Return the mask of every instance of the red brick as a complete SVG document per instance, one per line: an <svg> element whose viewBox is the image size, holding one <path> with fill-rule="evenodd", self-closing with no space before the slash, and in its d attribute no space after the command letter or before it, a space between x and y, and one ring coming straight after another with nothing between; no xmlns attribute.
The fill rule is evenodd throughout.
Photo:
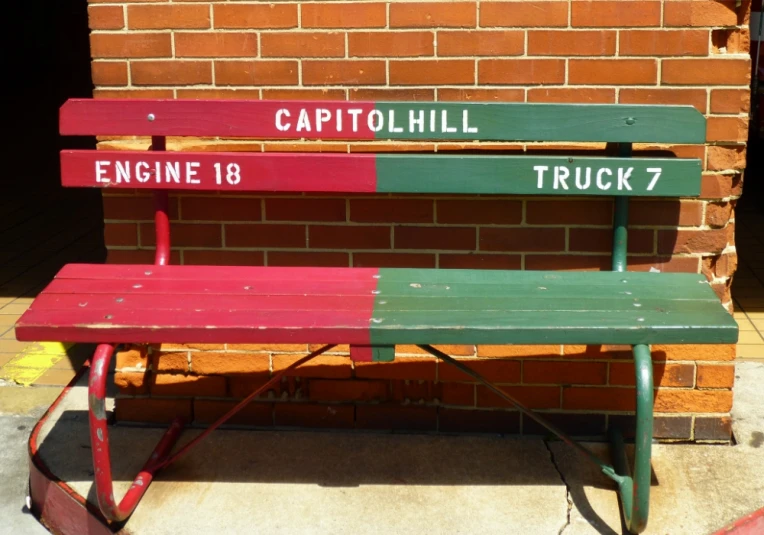
<svg viewBox="0 0 764 535"><path fill-rule="evenodd" d="M707 149L707 166L709 171L738 170L744 169L746 165L746 148L743 146L733 146L729 147L721 146L709 146Z"/></svg>
<svg viewBox="0 0 764 535"><path fill-rule="evenodd" d="M720 253L727 245L732 240L727 229L720 229L716 230L658 230L658 253Z"/></svg>
<svg viewBox="0 0 764 535"><path fill-rule="evenodd" d="M631 346L617 345L586 345L570 344L563 347L563 353L566 358L581 358L601 360L608 359L631 359L633 354Z"/></svg>
<svg viewBox="0 0 764 535"><path fill-rule="evenodd" d="M615 103L615 89L609 88L589 88L578 87L574 88L530 88L528 92L528 102L563 103L607 104Z"/></svg>
<svg viewBox="0 0 764 535"><path fill-rule="evenodd" d="M183 264L190 265L251 266L264 266L264 253L260 251L238 251L216 250L185 250L183 253Z"/></svg>
<svg viewBox="0 0 764 535"><path fill-rule="evenodd" d="M425 380L428 381L434 381L436 377L436 362L435 358L401 357L392 362L355 362L355 374L356 378L377 379Z"/></svg>
<svg viewBox="0 0 764 535"><path fill-rule="evenodd" d="M698 226L702 224L703 203L695 201L680 201L676 200L666 201L649 201L639 201L631 203L629 211L629 224L638 225L688 226Z"/></svg>
<svg viewBox="0 0 764 535"><path fill-rule="evenodd" d="M118 33L114 34L94 33L90 35L91 56L95 59L104 58L155 58L172 56L172 36L168 33L153 34L149 33L136 33L132 34Z"/></svg>
<svg viewBox="0 0 764 535"><path fill-rule="evenodd" d="M131 67L132 83L138 85L187 85L212 83L212 63L208 61L174 61L148 61L132 62Z"/></svg>
<svg viewBox="0 0 764 535"><path fill-rule="evenodd" d="M346 60L333 61L327 60L323 61L317 60L313 61L305 60L303 64L303 84L310 85L377 85L386 83L386 66L384 61L378 60L356 60L352 61Z"/></svg>
<svg viewBox="0 0 764 535"><path fill-rule="evenodd" d="M284 252L268 251L268 266L306 266L329 267L349 267L349 255L346 253L324 252Z"/></svg>
<svg viewBox="0 0 764 535"><path fill-rule="evenodd" d="M477 356L482 357L548 357L559 356L561 353L561 345L479 345L477 351Z"/></svg>
<svg viewBox="0 0 764 535"><path fill-rule="evenodd" d="M432 56L434 52L434 33L425 31L419 32L412 31L408 32L354 32L348 33L348 56L353 57L399 57Z"/></svg>
<svg viewBox="0 0 764 535"><path fill-rule="evenodd" d="M747 85L750 80L750 59L665 59L662 65L662 83L673 85Z"/></svg>
<svg viewBox="0 0 764 535"><path fill-rule="evenodd" d="M736 348L734 344L705 344L693 345L689 344L681 345L662 345L658 344L651 347L653 358L661 360L706 361L731 361L735 359L736 352Z"/></svg>
<svg viewBox="0 0 764 535"><path fill-rule="evenodd" d="M260 426L273 426L273 404L267 403L249 403L227 421L226 424L231 425ZM210 424L215 422L235 407L236 402L232 401L197 399L193 403L194 415L194 422L201 424Z"/></svg>
<svg viewBox="0 0 764 535"><path fill-rule="evenodd" d="M537 255L527 254L525 257L525 270L558 270L581 271L607 271L611 269L611 260L610 255L602 255L598 256L588 255Z"/></svg>
<svg viewBox="0 0 764 535"><path fill-rule="evenodd" d="M707 225L713 228L720 228L726 226L732 215L732 211L733 207L732 203L708 203L706 207L706 213L705 220Z"/></svg>
<svg viewBox="0 0 764 535"><path fill-rule="evenodd" d="M205 4L196 5L190 4L169 4L167 5L127 5L127 14L128 28L132 30L137 29L168 29L189 28L199 29L210 28L210 13L209 6Z"/></svg>
<svg viewBox="0 0 764 535"><path fill-rule="evenodd" d="M634 88L625 88L620 90L620 103L625 104L677 105L690 105L694 106L702 113L706 112L707 95L705 89L675 89L653 88L638 89Z"/></svg>
<svg viewBox="0 0 764 535"><path fill-rule="evenodd" d="M298 377L307 377L335 379L349 379L352 375L351 362L349 358L342 356L324 355L320 355L287 373L289 376ZM281 372L294 363L304 357L304 355L291 355L281 354L273 356L273 374Z"/></svg>
<svg viewBox="0 0 764 535"><path fill-rule="evenodd" d="M88 7L89 28L92 30L116 30L124 28L124 16L122 6L92 6Z"/></svg>
<svg viewBox="0 0 764 535"><path fill-rule="evenodd" d="M711 113L728 114L737 114L748 113L750 110L750 94L748 90L740 89L716 89L711 91L711 100L710 109Z"/></svg>
<svg viewBox="0 0 764 535"><path fill-rule="evenodd" d="M697 370L697 388L732 388L735 380L735 369L734 365L710 365L700 364Z"/></svg>
<svg viewBox="0 0 764 535"><path fill-rule="evenodd" d="M568 25L568 1L541 2L524 0L520 2L482 2L480 9L480 26L487 27L503 26L508 27L564 27Z"/></svg>
<svg viewBox="0 0 764 535"><path fill-rule="evenodd" d="M181 375L169 374L159 374L152 376L151 393L155 396L194 396L223 397L226 393L226 381L224 377L210 376Z"/></svg>
<svg viewBox="0 0 764 535"><path fill-rule="evenodd" d="M154 350L151 355L151 362L152 370L156 373L190 373L188 351L164 351Z"/></svg>
<svg viewBox="0 0 764 535"><path fill-rule="evenodd" d="M654 403L654 408L655 412L674 412L689 413L693 412L712 413L727 413L731 410L733 397L731 390L713 390L707 391L672 389L657 389Z"/></svg>
<svg viewBox="0 0 764 535"><path fill-rule="evenodd" d="M308 387L310 401L385 401L389 396L389 384L385 381L375 380L371 381L353 380L339 380L320 379L316 380L310 380Z"/></svg>
<svg viewBox="0 0 764 535"><path fill-rule="evenodd" d="M266 57L345 57L345 39L344 34L336 32L301 32L297 33L286 32L282 33L262 33L261 38L261 56Z"/></svg>
<svg viewBox="0 0 764 535"><path fill-rule="evenodd" d="M471 88L438 88L438 101L463 101L486 102L490 101L499 102L523 102L525 99L525 92L521 89L493 89Z"/></svg>
<svg viewBox="0 0 764 535"><path fill-rule="evenodd" d="M476 232L474 228L452 227L428 227L406 226L395 226L394 231L394 248L399 249L419 249L430 250L434 249L449 250L474 250L476 246Z"/></svg>
<svg viewBox="0 0 764 535"><path fill-rule="evenodd" d="M526 201L526 223L534 225L538 224L561 225L612 225L613 204L608 200L583 200L545 201Z"/></svg>
<svg viewBox="0 0 764 535"><path fill-rule="evenodd" d="M717 199L732 196L739 196L742 192L742 175L738 174L703 174L701 184L701 198L706 199Z"/></svg>
<svg viewBox="0 0 764 535"><path fill-rule="evenodd" d="M215 61L215 75L216 83L222 85L292 85L298 83L298 62L290 60L254 60L250 61Z"/></svg>
<svg viewBox="0 0 764 535"><path fill-rule="evenodd" d="M749 27L744 28L728 29L723 29L712 30L711 37L712 53L721 55L726 54L749 54L751 51L751 37Z"/></svg>
<svg viewBox="0 0 764 535"><path fill-rule="evenodd" d="M635 391L630 388L577 387L563 387L562 409L579 410L620 411L634 411L636 406Z"/></svg>
<svg viewBox="0 0 764 535"><path fill-rule="evenodd" d="M568 247L570 251L581 252L600 252L604 253L612 251L613 237L612 229L571 228L569 231L569 242ZM654 253L654 231L651 229L630 229L628 237L628 253Z"/></svg>
<svg viewBox="0 0 764 535"><path fill-rule="evenodd" d="M331 249L389 249L391 245L391 231L390 227L374 226L326 226L312 225L308 228L310 248Z"/></svg>
<svg viewBox="0 0 764 535"><path fill-rule="evenodd" d="M327 90L329 89L263 89L263 99L276 100L345 100L345 91L341 89Z"/></svg>
<svg viewBox="0 0 764 535"><path fill-rule="evenodd" d="M476 398L475 389L475 385L471 384L455 383L447 382L439 384L440 392L440 403L447 405L452 405L474 407Z"/></svg>
<svg viewBox="0 0 764 535"><path fill-rule="evenodd" d="M181 197L182 219L188 221L256 221L261 220L261 199L227 197L223 198L217 197Z"/></svg>
<svg viewBox="0 0 764 535"><path fill-rule="evenodd" d="M104 240L107 245L114 246L138 246L138 226L134 223L106 223L104 226Z"/></svg>
<svg viewBox="0 0 764 535"><path fill-rule="evenodd" d="M499 224L516 225L521 223L522 217L522 203L518 201L494 200L437 200L437 215L438 223L447 224Z"/></svg>
<svg viewBox="0 0 764 535"><path fill-rule="evenodd" d="M661 2L657 0L640 0L636 1L626 0L601 0L597 1L585 0L572 0L572 15L571 22L573 27L636 27L659 26L661 19Z"/></svg>
<svg viewBox="0 0 764 535"><path fill-rule="evenodd" d="M355 406L351 405L324 405L300 403L276 403L274 409L275 425L291 427L328 428L341 428L345 429L354 427Z"/></svg>
<svg viewBox="0 0 764 535"><path fill-rule="evenodd" d="M748 139L748 117L709 117L707 124L707 141L712 142L720 142L724 141L731 142L746 142Z"/></svg>
<svg viewBox="0 0 764 535"><path fill-rule="evenodd" d="M277 4L273 3L265 4L213 3L214 23L216 28L251 28L276 29L293 28L297 26L298 20L297 12L298 8L297 4Z"/></svg>
<svg viewBox="0 0 764 535"><path fill-rule="evenodd" d="M226 247L253 247L292 248L305 248L307 244L306 231L305 225L266 224L227 224L225 227Z"/></svg>
<svg viewBox="0 0 764 535"><path fill-rule="evenodd" d="M439 267L447 269L512 269L517 270L521 269L521 255L497 254L447 254L441 253L439 256Z"/></svg>
<svg viewBox="0 0 764 535"><path fill-rule="evenodd" d="M267 378L269 373L270 359L268 355L258 354L216 352L191 352L191 368L194 373L200 375L245 375Z"/></svg>
<svg viewBox="0 0 764 535"><path fill-rule="evenodd" d="M122 86L128 84L128 68L126 62L105 62L97 61L91 63L91 72L93 84L97 86Z"/></svg>
<svg viewBox="0 0 764 535"><path fill-rule="evenodd" d="M571 59L569 63L569 83L585 85L598 84L628 85L655 84L657 80L657 64L655 60L630 60L620 59L614 60L602 59Z"/></svg>
<svg viewBox="0 0 764 535"><path fill-rule="evenodd" d="M485 227L480 229L480 250L485 251L563 251L565 247L565 229L559 228L497 228Z"/></svg>
<svg viewBox="0 0 764 535"><path fill-rule="evenodd" d="M603 31L597 30L573 32L562 30L551 31L547 30L528 31L528 55L549 56L615 56L617 35L616 31Z"/></svg>
<svg viewBox="0 0 764 535"><path fill-rule="evenodd" d="M497 30L477 30L473 31L438 31L438 56L498 56L523 55L525 48L525 35L523 31Z"/></svg>
<svg viewBox="0 0 764 535"><path fill-rule="evenodd" d="M384 28L386 24L387 13L385 4L380 2L372 3L345 3L341 4L323 3L306 3L302 5L301 24L302 28L338 28L342 29L361 28Z"/></svg>
<svg viewBox="0 0 764 535"><path fill-rule="evenodd" d="M434 219L434 204L432 200L420 199L350 199L350 221L369 223L432 223Z"/></svg>
<svg viewBox="0 0 764 535"><path fill-rule="evenodd" d="M257 35L252 33L215 32L205 33L188 33L176 32L174 36L176 57L256 57L258 52L258 44Z"/></svg>
<svg viewBox="0 0 764 535"><path fill-rule="evenodd" d="M665 3L664 25L668 27L673 26L733 26L738 24L738 17L736 13L735 0L670 0Z"/></svg>
<svg viewBox="0 0 764 535"><path fill-rule="evenodd" d="M116 402L115 412L117 421L132 422L170 423L177 417L181 417L188 423L192 418L192 399L166 399L144 398L118 398Z"/></svg>
<svg viewBox="0 0 764 535"><path fill-rule="evenodd" d="M563 384L602 385L606 383L607 377L607 364L599 362L576 362L542 361L535 360L523 362L523 384Z"/></svg>
<svg viewBox="0 0 764 535"><path fill-rule="evenodd" d="M426 27L476 27L477 11L475 2L408 2L404 3L390 3L390 28L396 28L409 27L413 28Z"/></svg>
<svg viewBox="0 0 764 535"><path fill-rule="evenodd" d="M480 84L516 84L520 85L533 84L560 84L565 82L565 61L561 59L487 59L478 61L478 80Z"/></svg>
<svg viewBox="0 0 764 535"><path fill-rule="evenodd" d="M353 255L353 267L380 267L415 268L436 268L436 258L435 254L411 254L389 253L363 253L355 252Z"/></svg>
<svg viewBox="0 0 764 535"><path fill-rule="evenodd" d="M171 223L172 246L208 247L220 247L222 244L222 230L220 225L216 224L193 224ZM154 232L154 228L152 224L142 224L140 227L141 245L155 245L156 236Z"/></svg>
<svg viewBox="0 0 764 535"><path fill-rule="evenodd" d="M694 385L695 373L695 366L692 364L675 364L671 363L667 364L654 363L654 383L656 387L691 387ZM625 362L623 363L610 363L610 369L609 384L613 385L634 386L636 382L636 376L633 362Z"/></svg>
<svg viewBox="0 0 764 535"><path fill-rule="evenodd" d="M93 97L103 99L103 98L122 99L174 99L174 90L170 89L150 89L138 88L129 90L105 89L96 87L93 91Z"/></svg>
<svg viewBox="0 0 764 535"><path fill-rule="evenodd" d="M619 55L626 56L707 56L709 51L709 34L707 30L678 30L674 31L658 30L628 30L620 32L620 42Z"/></svg>
<svg viewBox="0 0 764 535"><path fill-rule="evenodd" d="M268 381L267 377L250 376L244 375L226 377L228 384L228 396L237 399L242 399L248 397L255 392L263 387ZM266 399L270 397L279 397L281 394L278 384L269 389L269 390L258 395L256 399Z"/></svg>
<svg viewBox="0 0 764 535"><path fill-rule="evenodd" d="M531 409L551 409L560 408L560 387L538 386L502 386L501 390ZM481 385L477 385L477 407L515 407L513 405Z"/></svg>
<svg viewBox="0 0 764 535"><path fill-rule="evenodd" d="M490 381L498 383L521 383L521 362L516 359L507 359L495 358L493 359L459 359L461 363L467 366L474 371L484 376ZM474 378L448 363L441 361L438 364L438 381L443 382L455 381L466 382L477 382Z"/></svg>
<svg viewBox="0 0 764 535"><path fill-rule="evenodd" d="M427 85L450 84L473 84L475 75L474 60L466 59L464 60L391 60L389 65L390 77L390 84L403 85Z"/></svg>
<svg viewBox="0 0 764 535"><path fill-rule="evenodd" d="M272 221L300 221L323 222L342 222L346 221L345 199L288 199L268 198L265 205L265 219Z"/></svg>
<svg viewBox="0 0 764 535"><path fill-rule="evenodd" d="M437 430L437 407L418 407L394 405L358 405L356 409L356 427L364 429L383 429L406 430L433 431Z"/></svg>

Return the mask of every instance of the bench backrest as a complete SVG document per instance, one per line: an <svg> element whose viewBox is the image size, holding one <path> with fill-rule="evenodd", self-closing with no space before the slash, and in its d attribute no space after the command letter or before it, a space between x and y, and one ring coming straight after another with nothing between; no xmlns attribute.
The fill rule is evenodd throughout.
<svg viewBox="0 0 764 535"><path fill-rule="evenodd" d="M61 108L60 129L63 135L152 136L154 151L62 151L62 181L65 186L240 191L321 192L356 192L593 195L624 196L699 196L702 163L696 159L658 158L631 158L630 143L692 144L705 142L705 118L693 107L681 106L380 102L131 100L70 100ZM162 152L164 136L241 137L267 139L509 141L536 142L603 142L620 144L620 157L526 156L486 154L362 154Z"/></svg>

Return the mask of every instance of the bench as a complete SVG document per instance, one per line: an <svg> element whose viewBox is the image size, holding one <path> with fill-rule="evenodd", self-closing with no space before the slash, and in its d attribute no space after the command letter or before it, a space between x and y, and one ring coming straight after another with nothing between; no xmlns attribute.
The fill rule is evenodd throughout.
<svg viewBox="0 0 764 535"><path fill-rule="evenodd" d="M700 195L701 161L692 159L632 157L632 143L704 144L706 119L690 106L562 105L548 104L138 100L69 100L60 111L60 131L64 135L152 136L150 151L62 151L61 158L63 186L153 190L156 204L156 265L66 265L16 324L17 339L97 343L89 378L89 410L98 503L106 519L119 523L130 515L156 472L187 450L169 454L184 425L176 419L120 504L114 500L104 399L109 362L117 344L174 343L316 343L327 344L285 371L337 344L350 344L354 360L393 360L395 344L414 344L466 372L579 450L618 485L627 528L634 533L644 530L648 517L653 410L652 344L736 343L738 327L701 274L626 272L629 196L675 197ZM170 266L168 192L178 190L234 192L307 192L541 195L597 195L614 197L612 272L560 272L409 269ZM433 347L437 344L620 344L633 346L637 392L636 446L633 476L619 430L609 430L614 461L611 466L462 363ZM523 156L496 154L366 154L166 152L165 136L278 139L539 141L544 142L607 142L614 156Z"/></svg>

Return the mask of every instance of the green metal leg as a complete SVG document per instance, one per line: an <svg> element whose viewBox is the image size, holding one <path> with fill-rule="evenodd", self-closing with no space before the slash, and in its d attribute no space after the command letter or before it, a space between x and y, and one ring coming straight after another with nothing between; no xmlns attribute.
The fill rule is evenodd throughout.
<svg viewBox="0 0 764 535"><path fill-rule="evenodd" d="M619 478L618 483L626 527L630 533L638 534L646 529L649 511L649 500L651 477L651 450L653 434L653 377L652 360L649 345L636 345L633 349L635 363L637 403L634 470L633 475L629 467L624 442L620 430L611 427L609 431L614 467Z"/></svg>

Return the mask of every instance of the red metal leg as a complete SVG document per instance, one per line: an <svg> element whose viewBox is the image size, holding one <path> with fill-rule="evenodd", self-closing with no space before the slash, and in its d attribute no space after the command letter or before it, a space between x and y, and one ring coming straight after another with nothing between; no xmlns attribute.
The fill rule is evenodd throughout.
<svg viewBox="0 0 764 535"><path fill-rule="evenodd" d="M120 503L115 503L110 457L109 440L105 407L106 387L109 365L115 346L108 344L100 344L96 349L90 369L89 386L88 392L90 433L94 467L97 499L102 512L109 521L121 522L130 516L150 484L161 464L169 454L183 429L184 423L181 418L176 418L158 444Z"/></svg>

